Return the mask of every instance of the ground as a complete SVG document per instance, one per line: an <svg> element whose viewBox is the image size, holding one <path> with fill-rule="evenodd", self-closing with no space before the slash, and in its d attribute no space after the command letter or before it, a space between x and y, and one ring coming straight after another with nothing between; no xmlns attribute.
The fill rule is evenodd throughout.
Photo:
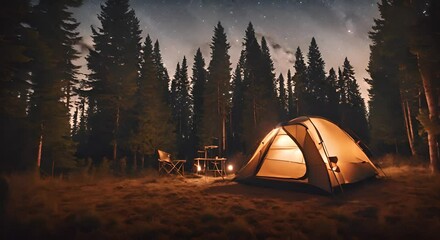
<svg viewBox="0 0 440 240"><path fill-rule="evenodd" d="M184 239L321 239L325 237L330 239L432 239L440 234L440 177L430 175L426 168L414 166L385 167L386 178L368 181L346 188L344 192L333 195L323 195L312 192L296 191L292 189L278 189L240 184L227 179L223 180L210 177L158 177L153 174L133 179L121 178L70 180L44 180L35 181L33 177L28 175L6 176L10 190L2 225L3 239Z"/></svg>

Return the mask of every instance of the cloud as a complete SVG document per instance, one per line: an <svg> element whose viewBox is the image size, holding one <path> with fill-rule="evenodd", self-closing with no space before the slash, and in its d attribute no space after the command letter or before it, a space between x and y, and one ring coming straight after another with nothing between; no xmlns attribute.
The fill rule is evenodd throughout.
<svg viewBox="0 0 440 240"><path fill-rule="evenodd" d="M87 54L91 50L93 50L93 48L91 44L92 43L87 43L83 38L78 44L80 53L82 54L80 55Z"/></svg>
<svg viewBox="0 0 440 240"><path fill-rule="evenodd" d="M293 51L289 48L281 45L280 43L276 41L274 37L269 36L262 33L257 32L256 35L259 39L260 38L264 36L267 42L272 49L273 51L273 58L275 62L279 56L278 55L282 54L287 55L283 57L285 58L287 57L288 62L292 64L294 63L294 55Z"/></svg>

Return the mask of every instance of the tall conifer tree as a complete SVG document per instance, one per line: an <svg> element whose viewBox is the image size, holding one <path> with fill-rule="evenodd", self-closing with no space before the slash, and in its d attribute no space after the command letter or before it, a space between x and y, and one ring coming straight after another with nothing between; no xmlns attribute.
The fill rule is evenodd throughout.
<svg viewBox="0 0 440 240"><path fill-rule="evenodd" d="M290 69L289 69L287 73L287 104L288 114L288 118L292 118L297 115L296 114L294 103L295 103L294 99L293 90L293 77L292 77Z"/></svg>
<svg viewBox="0 0 440 240"><path fill-rule="evenodd" d="M169 97L168 99L169 93L168 86L170 81L167 69L166 68L163 63L162 57L158 40L157 39L154 45L153 54L154 63L157 70L157 77L160 81L160 86L162 98L166 98L166 102L168 103L169 101Z"/></svg>
<svg viewBox="0 0 440 240"><path fill-rule="evenodd" d="M214 29L214 35L211 42L211 60L208 67L208 79L204 96L204 110L203 131L204 135L203 140L204 143L213 143L213 138L218 143L220 156L221 156L226 148L226 121L230 106L230 77L230 58L228 51L230 47L223 27L220 21Z"/></svg>
<svg viewBox="0 0 440 240"><path fill-rule="evenodd" d="M369 120L371 131L372 144L375 149L381 152L400 152L408 146L405 134L404 118L402 110L401 97L400 89L401 89L399 68L404 65L408 55L408 42L406 24L409 15L405 17L393 11L395 4L401 5L404 1L387 1L383 0L379 5L380 19L375 19L375 23L369 36L372 41L370 59L367 70L370 75L370 79L366 81L370 85L369 94Z"/></svg>
<svg viewBox="0 0 440 240"><path fill-rule="evenodd" d="M261 106L267 114L263 115L261 120L262 124L266 125L270 129L270 125L277 124L280 119L279 113L277 111L273 112L279 105L277 90L277 86L276 77L274 71L274 66L268 46L266 41L264 37L262 37L261 44L261 74L261 84L263 88L261 92L262 96L262 102Z"/></svg>
<svg viewBox="0 0 440 240"><path fill-rule="evenodd" d="M186 57L184 57L181 66L179 62L176 67L176 71L171 84L171 96L170 100L173 116L173 120L175 124L176 132L177 155L181 158L189 158L192 154L192 150L190 150L190 137L192 133L192 114L190 92L190 88L187 70L187 64Z"/></svg>
<svg viewBox="0 0 440 240"><path fill-rule="evenodd" d="M368 141L368 124L366 114L366 109L364 100L361 96L358 84L354 76L354 72L353 68L347 58L344 59L343 69L342 76L344 80L346 88L347 97L346 101L347 109L344 109L347 119L342 123L356 133L363 141Z"/></svg>
<svg viewBox="0 0 440 240"><path fill-rule="evenodd" d="M118 150L128 150L129 146L128 138L133 130L133 119L132 109L135 103L135 94L137 91L137 84L139 68L141 44L141 31L139 28L139 20L136 18L134 10L129 9L128 0L107 0L101 7L101 13L97 16L101 23L100 28L92 27L93 50L91 50L87 58L88 62L88 66L91 71L90 77L92 89L89 99L90 106L93 107L89 117L91 127L90 146L91 152L95 160L99 160L103 157L112 158L115 162L119 157Z"/></svg>
<svg viewBox="0 0 440 240"><path fill-rule="evenodd" d="M339 100L340 105L341 104L346 102L346 95L347 97L345 82L340 67L338 67L338 72L337 89L336 87ZM343 118L343 116L341 120L345 119Z"/></svg>
<svg viewBox="0 0 440 240"><path fill-rule="evenodd" d="M278 96L280 109L280 113L279 114L282 121L288 120L287 119L287 100L284 79L283 74L282 76L281 72L278 78L278 85L279 85L278 89L279 93Z"/></svg>
<svg viewBox="0 0 440 240"><path fill-rule="evenodd" d="M189 81L188 76L188 67L186 57L184 56L180 70L180 72L176 87L177 102L176 106L177 114L177 139L178 151L179 157L186 158L190 158L193 152L190 148L191 143L190 143L192 132L191 125L192 127L192 115L190 89Z"/></svg>
<svg viewBox="0 0 440 240"><path fill-rule="evenodd" d="M149 36L147 36L144 44L143 51L141 73L139 81L139 87L137 92L135 114L135 128L131 143L132 149L135 153L134 167L137 167L136 159L137 153L141 153L142 159L146 155L152 155L159 149L165 149L169 151L173 150L175 143L175 138L173 135L174 125L172 122L171 111L166 102L167 100L161 91L158 91L163 84L163 79L157 76L158 71L153 52L152 42Z"/></svg>
<svg viewBox="0 0 440 240"><path fill-rule="evenodd" d="M172 112L173 121L175 122L176 126L177 127L178 117L179 116L178 109L178 103L179 105L178 96L178 84L180 80L180 76L181 72L180 67L180 63L178 62L176 66L176 68L175 73L171 82L170 91L169 101L171 106ZM177 132L177 128L176 127L176 129Z"/></svg>
<svg viewBox="0 0 440 240"><path fill-rule="evenodd" d="M193 149L201 149L202 145L201 140L201 133L202 135L201 128L203 119L204 97L205 87L207 79L207 73L205 67L205 61L199 48L196 53L194 57L194 62L192 70L192 83L193 113L192 131L193 143Z"/></svg>
<svg viewBox="0 0 440 240"><path fill-rule="evenodd" d="M325 87L326 95L325 103L326 107L324 111L323 111L326 117L335 122L340 122L339 106L338 85L338 81L337 76L335 71L332 67L329 71L329 74L326 79L326 83Z"/></svg>
<svg viewBox="0 0 440 240"><path fill-rule="evenodd" d="M76 156L80 159L86 159L88 156L87 147L88 143L89 131L89 126L87 120L86 93L81 93L80 98L76 105L77 112L77 116L73 118L78 120L77 121L77 127L73 129L72 138L75 141L76 145Z"/></svg>
<svg viewBox="0 0 440 240"><path fill-rule="evenodd" d="M307 89L307 69L301 49L298 47L295 53L295 61L294 65L295 73L292 79L293 84L294 88L293 98L295 102L295 115L298 116L302 115L307 114L307 110L310 106L307 106L308 102L306 93Z"/></svg>
<svg viewBox="0 0 440 240"><path fill-rule="evenodd" d="M439 45L440 39L439 33L440 29L438 22L440 21L440 4L436 1L432 0L416 1L405 0L403 6L410 8L412 23L409 29L410 48L411 52L417 59L417 67L424 93L426 102L426 109L421 111L417 117L424 129L427 135L427 143L429 151L430 167L432 174L440 174L440 152L439 148L440 142L440 111L439 107L440 103L440 71L438 66L440 66L440 49ZM408 137L410 142L415 140L412 132L410 108L408 103L410 100L407 96L403 96L406 100L407 111L403 111L406 117ZM405 82L411 82L411 77L407 77ZM406 17L406 11L402 14ZM403 90L409 90L405 86ZM412 69L408 66L407 69ZM418 85L417 83L412 85Z"/></svg>
<svg viewBox="0 0 440 240"><path fill-rule="evenodd" d="M244 56L244 51L242 51L240 57L239 61L236 66L233 77L232 85L233 91L232 99L231 120L230 122L231 126L231 137L230 135L231 143L231 151L243 151L243 116L244 94L243 72Z"/></svg>
<svg viewBox="0 0 440 240"><path fill-rule="evenodd" d="M250 152L258 135L255 131L259 123L260 113L260 109L261 109L259 101L261 89L263 87L260 83L260 69L261 49L255 36L255 31L251 22L249 24L245 32L244 43L244 48L243 81L245 92L244 92L243 125L243 136L245 143L245 152Z"/></svg>
<svg viewBox="0 0 440 240"><path fill-rule="evenodd" d="M0 125L1 139L0 150L2 154L0 161L0 172L18 170L27 170L35 167L35 151L30 151L27 146L31 137L29 131L27 115L27 94L29 86L26 81L29 77L30 66L32 62L29 52L31 45L35 45L36 37L36 31L26 27L24 23L30 24L29 17L31 13L31 8L30 1L22 0L5 3L0 10L0 20L2 24L0 31L0 67L0 102L2 103L0 107Z"/></svg>
<svg viewBox="0 0 440 240"><path fill-rule="evenodd" d="M306 98L307 104L306 104L308 108L306 114L313 115L322 115L325 108L326 96L326 78L324 68L325 65L315 39L316 38L312 38L307 56L308 56L307 83L306 81Z"/></svg>
<svg viewBox="0 0 440 240"><path fill-rule="evenodd" d="M78 7L82 2L69 0L55 2L43 0L33 7L32 25L38 32L37 46L32 50L32 75L31 79L33 92L30 100L29 115L31 120L34 124L34 128L38 134L35 139L37 162L45 172L49 174L74 168L75 164L73 155L75 150L71 134L69 107L72 83L76 81L77 66L72 63L79 56L74 47L80 39L76 30L79 25L67 9L71 7Z"/></svg>
<svg viewBox="0 0 440 240"><path fill-rule="evenodd" d="M273 71L273 65L267 44L263 37L261 48L256 38L254 28L250 22L245 32L244 45L243 83L245 89L244 96L243 119L243 136L245 144L245 152L252 151L257 139L259 139L272 128L279 120L278 104Z"/></svg>

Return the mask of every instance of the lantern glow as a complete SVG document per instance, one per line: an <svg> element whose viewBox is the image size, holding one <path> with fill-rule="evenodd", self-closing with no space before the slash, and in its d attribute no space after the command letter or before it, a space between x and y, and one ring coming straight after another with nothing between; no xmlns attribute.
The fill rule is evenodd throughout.
<svg viewBox="0 0 440 240"><path fill-rule="evenodd" d="M232 171L233 169L233 165L229 164L227 167L228 172L229 171Z"/></svg>

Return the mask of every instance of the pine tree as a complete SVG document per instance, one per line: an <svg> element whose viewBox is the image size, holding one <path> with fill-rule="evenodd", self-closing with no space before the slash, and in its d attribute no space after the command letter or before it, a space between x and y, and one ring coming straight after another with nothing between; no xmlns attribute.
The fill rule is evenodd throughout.
<svg viewBox="0 0 440 240"><path fill-rule="evenodd" d="M203 130L204 136L202 141L206 144L212 144L212 138L217 140L219 148L219 155L222 155L226 149L226 126L227 114L229 113L230 101L230 64L230 58L228 51L230 47L223 27L220 21L214 29L214 35L211 42L211 60L208 67L208 78L206 86L206 90L204 96L204 107Z"/></svg>
<svg viewBox="0 0 440 240"><path fill-rule="evenodd" d="M411 1L405 0L403 6L410 8L412 23L409 29L409 44L411 55L415 55L417 62L417 68L425 96L426 104L426 109L421 111L417 117L427 135L427 143L429 151L430 167L432 174L440 174L440 153L439 149L440 139L440 112L438 107L440 103L440 85L439 81L440 71L438 67L440 64L440 48L438 44L440 40L439 33L440 28L438 23L440 19L440 6L438 1L427 0L421 1ZM408 97L404 96L406 99L406 116L407 129L409 141L414 141L414 135L412 131L411 117ZM412 81L407 78L402 78L406 80L406 84ZM408 96L409 89L404 87ZM420 84L414 83L410 85L418 86Z"/></svg>
<svg viewBox="0 0 440 240"><path fill-rule="evenodd" d="M258 134L255 130L257 129L259 123L260 113L259 99L262 86L259 79L261 59L261 49L255 36L255 32L252 23L249 24L245 32L244 44L243 65L243 86L244 90L243 103L243 125L243 137L244 145L243 149L245 153L249 153L255 144L255 139L259 139Z"/></svg>
<svg viewBox="0 0 440 240"><path fill-rule="evenodd" d="M193 147L192 149L201 149L202 146L201 139L202 132L201 131L202 122L203 118L204 96L207 74L205 67L205 61L199 48L196 53L194 57L194 62L192 70L192 87L193 109L193 122L192 127Z"/></svg>
<svg viewBox="0 0 440 240"><path fill-rule="evenodd" d="M273 101L273 105L277 103L276 99L277 95L276 87L277 85L276 78L275 80L274 66L269 49L266 42L265 37L262 37L261 43L262 63L261 62L262 69L261 67L262 73L262 83L264 83L264 86L268 88L267 91L268 96L267 97L272 99Z"/></svg>
<svg viewBox="0 0 440 240"><path fill-rule="evenodd" d="M329 74L326 79L326 101L325 103L326 107L324 111L324 116L328 117L331 120L335 122L340 122L339 105L338 84L338 82L335 70L332 67L329 71Z"/></svg>
<svg viewBox="0 0 440 240"><path fill-rule="evenodd" d="M29 51L32 47L26 43L35 43L36 39L36 31L30 28L26 28L24 23L30 24L29 19L31 8L29 1L20 0L11 2L2 6L0 10L0 20L2 24L0 31L0 102L2 103L0 107L0 122L1 142L0 147L2 154L0 161L0 172L19 170L27 170L35 167L35 154L26 147L29 143L30 136L26 109L27 107L27 94L29 86L26 82L29 78L30 64L32 61ZM28 156L31 151L32 155Z"/></svg>
<svg viewBox="0 0 440 240"><path fill-rule="evenodd" d="M287 99L288 119L290 118L294 118L294 116L296 116L294 95L293 92L293 77L292 77L290 69L289 69L287 73Z"/></svg>
<svg viewBox="0 0 440 240"><path fill-rule="evenodd" d="M141 44L139 21L136 17L134 10L129 9L128 0L107 0L101 7L101 12L97 17L101 22L101 27L96 28L92 27L93 50L91 50L87 58L88 62L88 66L91 71L89 77L91 81L92 90L89 96L89 104L94 107L94 111L89 114L89 121L91 128L91 132L89 149L95 160L101 160L103 157L112 158L115 164L119 156L118 150L122 150L129 151L129 138L133 129L133 116L132 109L135 103L135 94L137 91L137 84L139 68Z"/></svg>
<svg viewBox="0 0 440 240"><path fill-rule="evenodd" d="M338 98L338 104L339 122L343 125L348 122L351 121L349 116L348 113L349 106L348 105L347 96L348 92L346 79L344 76L339 66L338 68L338 76L337 80L336 91Z"/></svg>
<svg viewBox="0 0 440 240"><path fill-rule="evenodd" d="M369 117L371 129L371 137L375 147L383 153L394 151L400 153L406 153L410 149L412 155L420 154L430 154L431 168L434 172L440 168L438 162L438 148L439 136L435 129L440 129L438 109L437 111L439 82L434 76L438 75L439 50L438 45L439 40L438 35L439 8L438 2L429 0L423 1L413 1L405 0L387 1L383 0L378 4L380 16L376 21L369 36L372 41L370 59L368 70L370 77L367 81L370 85ZM426 139L421 138L413 132L423 126L427 133ZM428 140L429 153L426 152L426 140ZM387 122L394 122L389 126Z"/></svg>
<svg viewBox="0 0 440 240"><path fill-rule="evenodd" d="M339 101L339 104L346 103L347 94L346 91L346 85L340 67L338 67L338 71L337 88L336 87L337 92ZM342 121L346 118L342 117L341 121Z"/></svg>
<svg viewBox="0 0 440 240"><path fill-rule="evenodd" d="M84 159L88 157L87 154L87 150L89 131L87 121L86 108L87 110L86 102L86 98L82 96L81 95L81 100L77 103L76 107L77 111L77 117L73 117L75 118L77 122L76 129L74 126L74 130L72 134L72 138L76 144L77 145L76 150L76 154L74 155L80 159Z"/></svg>
<svg viewBox="0 0 440 240"><path fill-rule="evenodd" d="M354 70L349 61L348 60L347 56L344 60L342 74L342 81L343 83L341 84L343 87L341 91L345 93L345 103L350 104L352 104L352 98L354 93L353 93L349 91L354 89L350 89L353 82L356 82L356 80L354 76Z"/></svg>
<svg viewBox="0 0 440 240"><path fill-rule="evenodd" d="M139 87L137 92L136 113L136 127L132 138L131 145L135 155L134 167L136 170L137 162L137 153L141 153L142 163L145 155L153 155L159 149L165 149L172 151L175 144L175 138L173 135L174 126L171 115L171 111L166 102L167 100L161 91L157 91L163 83L163 79L157 76L158 71L153 52L152 42L149 36L147 36L143 48L141 75L139 81Z"/></svg>
<svg viewBox="0 0 440 240"><path fill-rule="evenodd" d="M308 57L307 80L305 88L306 92L305 101L308 108L306 114L313 115L325 115L324 112L326 100L326 84L327 86L324 68L325 64L321 56L321 54L316 42L315 38L312 38L309 48Z"/></svg>
<svg viewBox="0 0 440 240"><path fill-rule="evenodd" d="M231 126L230 143L231 141L230 148L231 152L243 151L244 144L243 139L243 114L244 92L243 73L244 55L244 51L242 51L240 57L239 61L235 69L233 77L232 84L233 93L232 98L231 120L230 122Z"/></svg>
<svg viewBox="0 0 440 240"><path fill-rule="evenodd" d="M278 100L279 98L280 111L279 115L282 121L288 120L287 119L287 101L285 88L284 84L284 78L281 72L278 78L279 90Z"/></svg>
<svg viewBox="0 0 440 240"><path fill-rule="evenodd" d="M268 46L266 41L264 37L262 37L261 44L261 51L262 55L261 62L261 82L261 86L263 86L262 93L262 102L261 106L267 114L260 120L265 126L267 123L268 129L272 128L270 125L279 123L280 117L278 111L272 112L273 114L272 116L271 111L275 110L279 105L277 90L277 85L274 70L274 66Z"/></svg>
<svg viewBox="0 0 440 240"><path fill-rule="evenodd" d="M80 41L76 29L79 25L67 9L71 7L78 7L82 2L70 0L53 2L41 0L33 9L31 26L35 28L39 35L36 45L31 54L33 59L31 71L32 75L31 79L33 92L30 98L29 117L38 136L35 136L35 141L37 160L37 165L46 173L52 175L75 168L74 154L75 148L71 135L70 116L69 110L72 84L76 82L77 66L72 63L78 57L78 53L73 46Z"/></svg>
<svg viewBox="0 0 440 240"><path fill-rule="evenodd" d="M1 89L2 111L13 111L14 107L3 108L9 104L16 105L16 96L18 93L13 92L23 85L26 79L24 79L30 77L26 74L22 73L17 69L23 69L27 67L26 63L28 63L32 60L29 55L30 46L27 46L26 38L31 38L31 41L35 40L37 32L35 30L25 27L24 24L30 24L31 4L25 0L19 0L3 6L0 12L0 19L3 24L0 30L1 37L0 40L0 50L2 54L0 56L0 69ZM10 112L14 114L18 112Z"/></svg>
<svg viewBox="0 0 440 240"><path fill-rule="evenodd" d="M251 22L245 32L244 45L243 82L245 91L244 94L243 121L243 136L245 144L244 148L245 152L251 151L257 140L261 138L265 134L279 121L278 110L278 104L276 90L274 81L273 64L265 39L263 39L261 48L256 38L254 29Z"/></svg>
<svg viewBox="0 0 440 240"><path fill-rule="evenodd" d="M178 97L178 83L180 80L180 76L181 72L180 67L180 63L178 62L176 66L176 68L175 73L171 82L170 91L169 101L171 106L172 112L172 117L177 127L178 117L179 116L178 109L179 105L178 107L179 102ZM177 130L179 128L176 128L176 132Z"/></svg>
<svg viewBox="0 0 440 240"><path fill-rule="evenodd" d="M302 115L307 114L308 108L309 108L308 103L308 99L306 99L307 95L306 96L307 86L307 67L304 61L304 58L301 49L298 47L295 53L295 57L296 59L294 65L295 70L295 74L292 79L294 87L294 91L293 95L294 103L295 107L296 107L294 115L298 116Z"/></svg>
<svg viewBox="0 0 440 240"><path fill-rule="evenodd" d="M407 63L408 55L408 48L407 23L409 14L401 14L405 11L399 13L393 10L397 10L396 5L402 6L403 1L382 1L379 5L380 19L375 19L375 23L369 36L373 43L370 47L371 53L367 71L370 73L370 79L366 81L370 85L369 94L369 120L371 131L372 144L375 149L381 152L405 152L408 145L405 135L404 119L401 101L401 74L398 69Z"/></svg>
<svg viewBox="0 0 440 240"><path fill-rule="evenodd" d="M346 115L349 119L343 123L346 127L350 129L358 135L363 141L368 141L369 137L368 132L368 124L366 114L366 109L364 100L361 96L358 84L354 76L354 72L353 68L347 58L345 58L343 66L343 70L342 75L345 83L347 96L346 103L347 108L345 110Z"/></svg>
<svg viewBox="0 0 440 240"><path fill-rule="evenodd" d="M184 56L181 66L179 62L177 65L175 74L172 80L171 87L170 102L171 104L173 120L175 124L176 133L177 155L180 158L189 158L193 155L192 150L189 149L191 144L190 139L192 132L191 125L192 127L192 114L190 92L190 88L187 71L187 62Z"/></svg>
<svg viewBox="0 0 440 240"><path fill-rule="evenodd" d="M176 83L176 92L178 104L176 105L177 115L177 134L178 156L181 158L186 158L190 159L193 153L193 152L190 148L191 143L190 143L192 132L191 125L192 127L192 115L191 102L192 102L190 94L191 91L189 83L188 74L188 69L186 57L184 56L180 70L178 81Z"/></svg>
<svg viewBox="0 0 440 240"><path fill-rule="evenodd" d="M157 70L157 78L160 79L160 86L163 98L166 98L167 103L169 103L169 99L168 98L169 94L168 85L170 81L167 70L163 63L162 58L162 56L160 50L159 42L157 39L154 45L153 53L154 63Z"/></svg>

